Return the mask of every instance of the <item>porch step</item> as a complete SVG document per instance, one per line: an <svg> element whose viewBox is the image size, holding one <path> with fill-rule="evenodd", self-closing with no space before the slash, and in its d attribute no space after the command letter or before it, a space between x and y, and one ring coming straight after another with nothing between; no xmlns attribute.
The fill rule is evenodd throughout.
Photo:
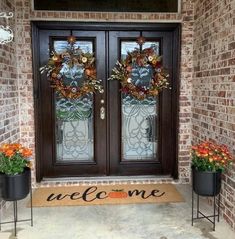
<svg viewBox="0 0 235 239"><path fill-rule="evenodd" d="M114 184L125 184L129 183L134 184L143 184L164 183L178 183L178 180L173 179L170 175L162 176L144 175L146 176L113 176L91 177L76 177L54 178L44 178L41 182L36 185L36 187L53 186L57 186L62 185L60 186L68 185L72 186L73 185L93 185L97 184L101 185Z"/></svg>

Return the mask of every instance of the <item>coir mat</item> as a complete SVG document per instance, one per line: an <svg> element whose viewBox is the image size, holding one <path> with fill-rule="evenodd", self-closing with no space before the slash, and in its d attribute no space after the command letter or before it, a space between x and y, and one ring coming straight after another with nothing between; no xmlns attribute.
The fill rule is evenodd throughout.
<svg viewBox="0 0 235 239"><path fill-rule="evenodd" d="M170 203L183 202L184 200L180 193L177 190L174 185L170 184L126 184L124 185L116 185L74 186L49 187L45 188L40 188L36 189L33 193L33 206L36 207L64 206L87 205L115 204L147 203Z"/></svg>

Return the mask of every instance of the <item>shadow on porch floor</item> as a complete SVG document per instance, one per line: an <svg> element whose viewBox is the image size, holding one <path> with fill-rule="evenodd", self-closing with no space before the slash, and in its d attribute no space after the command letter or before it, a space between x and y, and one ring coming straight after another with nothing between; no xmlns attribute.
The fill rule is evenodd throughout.
<svg viewBox="0 0 235 239"><path fill-rule="evenodd" d="M216 231L212 231L212 224L204 219L195 222L193 228L191 225L191 189L189 185L177 185L177 187L187 201L183 203L153 204L139 204L117 205L87 206L76 206L41 208L34 208L34 226L30 227L30 222L22 222L18 224L17 229L18 234L17 239L102 239L200 239L204 238L215 239L235 239L235 234L221 217L221 222L216 223ZM2 225L2 232L0 232L0 239L15 239L14 235L13 224ZM19 219L29 218L30 213L29 209L25 205L27 200L23 200L19 202ZM203 201L201 204L203 212L211 214L212 208ZM11 220L12 210L11 206L3 216L4 220Z"/></svg>

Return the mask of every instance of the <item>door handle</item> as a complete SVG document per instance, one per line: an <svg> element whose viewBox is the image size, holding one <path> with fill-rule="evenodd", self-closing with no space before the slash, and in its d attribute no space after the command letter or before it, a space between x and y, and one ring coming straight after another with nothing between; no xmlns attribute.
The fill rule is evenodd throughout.
<svg viewBox="0 0 235 239"><path fill-rule="evenodd" d="M100 119L104 120L105 118L105 107L102 106L100 109Z"/></svg>

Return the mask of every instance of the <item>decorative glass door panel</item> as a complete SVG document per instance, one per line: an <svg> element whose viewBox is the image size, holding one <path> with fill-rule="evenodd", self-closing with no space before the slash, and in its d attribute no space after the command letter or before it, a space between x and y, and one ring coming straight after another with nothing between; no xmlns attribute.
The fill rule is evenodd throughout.
<svg viewBox="0 0 235 239"><path fill-rule="evenodd" d="M156 160L157 156L157 136L158 132L157 115L157 97L149 97L143 100L138 100L129 95L122 93L121 97L122 113L122 160ZM136 64L132 64L131 80L134 85L148 88L152 79L153 72L152 67L149 66L141 67ZM138 49L139 51L140 46L134 41L121 41L121 58L123 61L126 57L128 52L132 52L133 50ZM154 42L150 41L146 41L142 46L143 49L151 47L158 55L159 53L160 44L158 41Z"/></svg>
<svg viewBox="0 0 235 239"><path fill-rule="evenodd" d="M83 160L94 161L94 146L93 113L93 97L89 96L82 99L77 99L73 100L69 99L64 99L59 97L55 97L56 105L56 131L57 161L69 161Z"/></svg>
<svg viewBox="0 0 235 239"><path fill-rule="evenodd" d="M122 96L122 160L156 160L157 150L157 127L156 123L157 119L157 99L146 99L142 101L139 101L130 97Z"/></svg>
<svg viewBox="0 0 235 239"><path fill-rule="evenodd" d="M94 161L94 132L93 119L94 121L93 112L93 95L87 95L81 98L73 99L61 97L56 91L55 94L55 108L56 130L55 129L56 137L56 161ZM80 87L84 80L84 68L75 64L73 69L66 64L64 64L60 72L60 73L65 80L67 85L73 87ZM92 41L78 41L74 45L75 48L79 48L85 53L92 53L94 48ZM59 40L54 40L54 50L58 53L64 53L69 46L67 41Z"/></svg>

